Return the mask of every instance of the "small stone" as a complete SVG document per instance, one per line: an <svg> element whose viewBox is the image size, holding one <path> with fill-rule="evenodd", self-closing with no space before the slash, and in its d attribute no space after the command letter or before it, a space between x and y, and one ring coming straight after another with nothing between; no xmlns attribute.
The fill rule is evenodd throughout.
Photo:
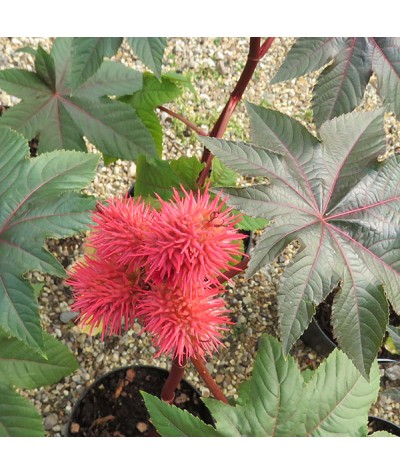
<svg viewBox="0 0 400 475"><path fill-rule="evenodd" d="M132 163L129 168L128 171L129 176L131 177L135 177L136 175L136 165L133 163Z"/></svg>
<svg viewBox="0 0 400 475"><path fill-rule="evenodd" d="M386 369L386 375L391 381L400 380L400 364L396 364L396 365Z"/></svg>
<svg viewBox="0 0 400 475"><path fill-rule="evenodd" d="M245 305L248 305L252 303L252 299L251 296L247 295L248 296L245 296L242 300Z"/></svg>
<svg viewBox="0 0 400 475"><path fill-rule="evenodd" d="M96 361L97 363L101 363L103 361L104 357L104 353L101 353L97 356Z"/></svg>
<svg viewBox="0 0 400 475"><path fill-rule="evenodd" d="M136 371L130 368L126 372L125 379L130 383L132 383L134 380L136 376Z"/></svg>
<svg viewBox="0 0 400 475"><path fill-rule="evenodd" d="M148 429L148 424L147 424L143 422L138 422L136 425L136 429L141 433L143 433L147 431Z"/></svg>
<svg viewBox="0 0 400 475"><path fill-rule="evenodd" d="M50 415L46 416L44 423L44 426L45 430L49 430L48 431L54 428L58 422L58 417L54 414L48 414Z"/></svg>
<svg viewBox="0 0 400 475"><path fill-rule="evenodd" d="M183 393L182 392L179 396L175 397L174 402L176 405L185 403L189 399L187 395Z"/></svg>
<svg viewBox="0 0 400 475"><path fill-rule="evenodd" d="M202 397L210 397L210 390L207 388L202 388L201 393L202 393Z"/></svg>
<svg viewBox="0 0 400 475"><path fill-rule="evenodd" d="M78 383L82 382L81 381L81 376L78 374L76 374L72 376L72 381Z"/></svg>
<svg viewBox="0 0 400 475"><path fill-rule="evenodd" d="M222 383L224 379L224 375L220 374L217 374L217 375L215 379L217 384L221 384Z"/></svg>
<svg viewBox="0 0 400 475"><path fill-rule="evenodd" d="M60 313L60 319L62 323L67 323L76 318L79 314L78 312L67 311Z"/></svg>
<svg viewBox="0 0 400 475"><path fill-rule="evenodd" d="M55 425L52 429L53 432L59 432L61 431L61 427L58 423L57 425Z"/></svg>
<svg viewBox="0 0 400 475"><path fill-rule="evenodd" d="M74 422L74 423L71 424L70 431L72 434L76 434L79 433L80 429L80 425L79 424Z"/></svg>

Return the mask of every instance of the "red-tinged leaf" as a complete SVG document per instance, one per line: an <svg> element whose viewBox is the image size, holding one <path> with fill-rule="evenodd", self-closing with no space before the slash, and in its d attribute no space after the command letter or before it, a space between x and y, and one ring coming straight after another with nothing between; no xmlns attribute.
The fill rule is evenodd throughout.
<svg viewBox="0 0 400 475"><path fill-rule="evenodd" d="M378 80L378 91L385 105L400 118L400 39L395 37L343 38L305 38L297 39L272 81L274 83L295 78L324 67L318 78L313 93L313 114L318 127L326 121L345 113L353 111L360 103L372 73L375 72Z"/></svg>
<svg viewBox="0 0 400 475"><path fill-rule="evenodd" d="M84 136L104 153L112 157L133 160L142 155L153 157L159 155L152 135L133 109L126 104L108 98L109 95L131 94L142 87L142 75L121 64L107 62L101 65L103 58L96 68L89 68L90 78L81 85L82 76L78 82L76 76L71 79L75 65L72 52L73 38L57 38L54 43L50 55L42 49L38 50L36 57L36 73L11 70L0 71L0 88L22 98L22 102L7 111L0 119L0 125L5 125L21 133L29 140L39 135L39 153L62 149L86 151ZM108 40L102 43L102 53L110 54L117 46L118 41L109 44ZM78 87L71 93L71 83ZM88 62L90 57L85 57Z"/></svg>
<svg viewBox="0 0 400 475"><path fill-rule="evenodd" d="M228 204L251 216L270 219L275 222L267 228L253 252L248 269L249 276L278 256L289 243L299 240L301 247L293 262L284 272L278 300L284 351L288 352L310 322L316 307L336 286L340 286L333 303L333 327L340 347L344 350L364 376L368 377L371 365L382 342L388 319L388 299L396 311L400 313L400 197L398 184L400 179L400 155L382 162L377 160L385 150L385 136L383 128L383 110L346 114L325 123L320 129L321 143L295 120L277 112L251 105L251 124L253 141L258 145L251 145L207 138L202 140L210 150L228 166L246 176L266 176L270 184L239 188L224 188L224 193L229 195Z"/></svg>

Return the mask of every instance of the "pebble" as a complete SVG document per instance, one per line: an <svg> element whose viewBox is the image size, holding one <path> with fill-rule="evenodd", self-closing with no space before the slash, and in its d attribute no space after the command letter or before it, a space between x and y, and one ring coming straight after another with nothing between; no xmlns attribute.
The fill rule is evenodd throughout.
<svg viewBox="0 0 400 475"><path fill-rule="evenodd" d="M66 311L65 312L61 312L60 316L60 320L64 323L67 323L76 318L79 314L78 312Z"/></svg>
<svg viewBox="0 0 400 475"><path fill-rule="evenodd" d="M242 300L245 305L248 305L252 303L252 297L248 295L249 296L245 296Z"/></svg>
<svg viewBox="0 0 400 475"><path fill-rule="evenodd" d="M45 431L46 430L52 430L57 423L58 423L58 419L57 415L52 413L45 417L44 424Z"/></svg>
<svg viewBox="0 0 400 475"><path fill-rule="evenodd" d="M392 381L400 380L400 363L386 369L385 372L386 376Z"/></svg>

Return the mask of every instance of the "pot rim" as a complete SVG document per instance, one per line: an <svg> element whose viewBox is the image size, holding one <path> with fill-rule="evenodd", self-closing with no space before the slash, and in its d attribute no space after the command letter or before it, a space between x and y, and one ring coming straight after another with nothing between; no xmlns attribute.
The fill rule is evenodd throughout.
<svg viewBox="0 0 400 475"><path fill-rule="evenodd" d="M309 346L322 356L326 356L336 348L338 348L337 344L331 339L321 327L317 321L314 316L313 316L309 326L300 338L303 342L305 344ZM400 354L399 359L389 358L377 358L378 364L400 364ZM315 350L315 347L308 343L316 337L317 334L321 339L322 351ZM313 334L310 334L303 339L304 335L310 327Z"/></svg>
<svg viewBox="0 0 400 475"><path fill-rule="evenodd" d="M396 436L400 437L400 426L393 422L387 419L381 418L383 417L369 415L368 417L368 421L371 422L376 421L382 424L389 426L392 430L396 432Z"/></svg>

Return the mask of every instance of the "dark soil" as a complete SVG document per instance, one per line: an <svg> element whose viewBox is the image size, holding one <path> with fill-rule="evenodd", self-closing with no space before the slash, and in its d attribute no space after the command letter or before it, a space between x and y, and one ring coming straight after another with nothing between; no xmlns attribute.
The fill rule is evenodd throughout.
<svg viewBox="0 0 400 475"><path fill-rule="evenodd" d="M149 421L149 415L139 391L143 390L160 398L162 387L168 375L166 370L153 367L142 366L125 368L109 373L101 378L92 386L86 392L78 402L73 412L67 430L67 436L78 437L140 437L159 436L154 427ZM186 382L182 381L176 391L174 405L191 413L209 424L213 424L211 416L196 390Z"/></svg>

